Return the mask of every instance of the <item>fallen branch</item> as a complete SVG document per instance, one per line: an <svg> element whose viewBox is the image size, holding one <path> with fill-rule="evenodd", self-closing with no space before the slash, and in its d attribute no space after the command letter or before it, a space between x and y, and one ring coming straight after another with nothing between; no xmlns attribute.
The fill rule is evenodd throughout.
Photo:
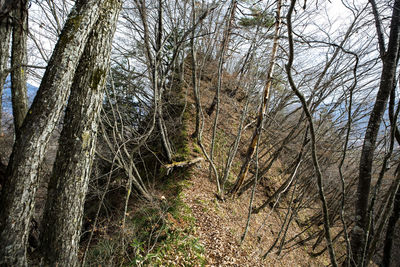
<svg viewBox="0 0 400 267"><path fill-rule="evenodd" d="M186 167L199 163L199 162L204 160L204 158L200 157L199 157L189 160L177 162L174 162L170 164L165 164L164 166L167 170L167 174L169 174L172 170L173 168L178 167Z"/></svg>

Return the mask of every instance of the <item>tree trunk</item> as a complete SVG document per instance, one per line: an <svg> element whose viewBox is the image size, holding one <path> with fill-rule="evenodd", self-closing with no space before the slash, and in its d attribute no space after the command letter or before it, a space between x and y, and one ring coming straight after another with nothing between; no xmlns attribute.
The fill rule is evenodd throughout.
<svg viewBox="0 0 400 267"><path fill-rule="evenodd" d="M160 132L162 146L165 152L165 154L169 163L172 163L173 154L170 141L169 142L168 131L165 125L164 116L162 107L164 87L164 76L162 68L163 38L163 11L162 0L158 0L158 13L156 33L156 58L155 56L156 63L154 69L154 87L158 87L154 92L159 94L157 109L158 117L158 124Z"/></svg>
<svg viewBox="0 0 400 267"><path fill-rule="evenodd" d="M313 119L312 114L309 109L307 102L303 94L299 90L294 81L291 73L294 59L294 47L293 43L292 20L292 15L295 6L296 0L292 0L289 9L287 16L288 42L289 40L289 53L288 62L285 67L288 78L289 84L293 91L299 99L302 105L302 107L308 121L310 134L311 144L311 152L314 170L318 187L318 192L321 203L323 213L323 217L324 233L332 266L336 267L338 266L331 236L330 231L330 225L329 212L327 202L325 196L323 183L323 179L321 171L317 154L316 137Z"/></svg>
<svg viewBox="0 0 400 267"><path fill-rule="evenodd" d="M236 0L232 0L229 7L228 12L226 16L226 25L223 34L223 38L219 55L217 86L215 94L212 102L206 112L208 116L211 116L217 106L217 111L218 109L220 101L220 97L219 97L222 84L222 68L225 62L225 51L227 50L230 39L233 21L235 20L235 15L237 4ZM210 153L211 159L213 158L213 153ZM217 121L218 115L216 115L215 121Z"/></svg>
<svg viewBox="0 0 400 267"><path fill-rule="evenodd" d="M190 39L191 53L191 57L192 84L196 110L196 115L195 130L193 134L192 135L193 138L195 138L199 139L200 127L201 113L200 115L201 107L200 94L198 81L197 66L197 55L195 49L194 50L195 44L195 33L196 32L192 31ZM192 24L195 25L196 17L196 9L195 11L193 0L192 2L192 9L193 7L192 16Z"/></svg>
<svg viewBox="0 0 400 267"><path fill-rule="evenodd" d="M19 131L27 112L28 107L27 92L27 78L26 74L27 54L27 45L28 23L28 0L19 0L16 5L16 7L13 11L12 51L11 54L11 82L12 102L13 110L14 128L16 139L19 135Z"/></svg>
<svg viewBox="0 0 400 267"><path fill-rule="evenodd" d="M267 74L266 84L264 88L262 103L258 113L257 120L257 124L247 151L245 160L242 166L239 174L237 178L234 186L231 191L231 195L236 195L243 183L247 175L250 165L251 160L256 150L256 148L258 137L261 133L262 129L262 125L264 117L266 111L269 98L269 94L272 83L272 79L279 42L279 37L281 26L281 15L280 17L281 9L281 0L277 0L277 9L276 13L277 20L275 23L275 28L273 44L270 63Z"/></svg>
<svg viewBox="0 0 400 267"><path fill-rule="evenodd" d="M8 16L4 16L6 17L0 18L0 138L2 134L2 94L6 78L8 74L7 67L8 60L9 56L9 49L11 30L11 25L10 25Z"/></svg>
<svg viewBox="0 0 400 267"><path fill-rule="evenodd" d="M104 87L109 67L109 60L112 40L118 15L121 5L119 0L108 1L102 9L99 19L90 36L77 69L72 87L64 121L64 127L61 133L57 155L49 185L48 197L46 202L41 240L41 248L44 258L44 264L50 266L76 266L80 238L81 224L85 199L96 145L99 112L103 98Z"/></svg>
<svg viewBox="0 0 400 267"><path fill-rule="evenodd" d="M377 137L381 123L383 114L385 110L395 77L396 69L396 58L399 50L400 32L400 0L396 0L394 3L389 40L387 51L381 51L383 66L379 88L374 106L372 110L366 131L360 159L356 207L356 219L355 226L352 231L351 239L351 243L353 255L356 264L361 264L363 260L363 255L366 241L365 238L368 227L368 207L371 183L372 166Z"/></svg>
<svg viewBox="0 0 400 267"><path fill-rule="evenodd" d="M383 258L381 266L385 267L389 267L391 262L392 249L393 245L393 240L395 229L395 227L400 215L400 190L398 190L396 194L392 215L390 216L387 228L385 241L384 244Z"/></svg>
<svg viewBox="0 0 400 267"><path fill-rule="evenodd" d="M58 122L66 103L77 64L81 56L90 32L99 15L99 6L104 1L90 0L82 0L77 2L68 18L48 65L38 92L30 109L20 129L20 136L15 142L7 170L6 180L1 193L0 216L0 266L26 266L26 246L29 228L29 223L33 213L35 195L39 183L38 174L39 168L44 158L48 142L52 133Z"/></svg>
<svg viewBox="0 0 400 267"><path fill-rule="evenodd" d="M216 140L217 132L218 122L220 111L220 93L222 85L223 67L225 60L225 53L229 45L231 31L231 27L234 20L235 11L237 5L236 0L232 0L229 9L228 9L226 18L227 20L223 36L221 47L219 54L217 77L217 86L215 96L214 98L216 102L216 109L213 126L212 133L211 145L210 150L210 161L209 172L211 177L213 167L211 162L214 162L214 152ZM222 194L222 199L224 194L218 190L218 195ZM220 182L219 177L215 178ZM220 186L217 187L220 188Z"/></svg>
<svg viewBox="0 0 400 267"><path fill-rule="evenodd" d="M270 203L275 199L278 201L280 195L288 190L292 183L296 175L302 160L305 146L306 146L309 141L307 136L308 130L307 128L306 130L304 140L302 146L295 162L293 170L291 173L290 177L277 189L272 196L268 198L265 202L258 207L253 209L253 213L257 214L258 213L263 209Z"/></svg>

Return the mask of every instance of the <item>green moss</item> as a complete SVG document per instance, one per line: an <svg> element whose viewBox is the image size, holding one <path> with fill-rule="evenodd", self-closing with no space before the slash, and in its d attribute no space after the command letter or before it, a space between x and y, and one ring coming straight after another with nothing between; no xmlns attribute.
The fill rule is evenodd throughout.
<svg viewBox="0 0 400 267"><path fill-rule="evenodd" d="M183 161L187 159L190 155L190 150L188 146L183 146L178 149L174 156L174 161Z"/></svg>
<svg viewBox="0 0 400 267"><path fill-rule="evenodd" d="M69 20L71 24L72 25L74 30L78 30L78 29L80 26L81 25L83 16L81 15L77 15L70 17L70 19Z"/></svg>
<svg viewBox="0 0 400 267"><path fill-rule="evenodd" d="M181 190L176 197L162 203L159 208L146 208L139 211L131 221L131 228L137 229L138 233L131 241L130 245L134 252L129 266L137 266L141 265L150 266L175 266L167 262L172 262L176 263L176 258L186 266L205 266L204 248L193 235L196 231L195 226L195 219L189 206L183 200L184 196ZM181 182L175 186L180 189L189 185L185 182ZM154 246L151 253L147 253L149 244ZM158 240L152 240L155 236Z"/></svg>
<svg viewBox="0 0 400 267"><path fill-rule="evenodd" d="M202 152L201 148L195 143L193 143L193 151L197 153L201 154Z"/></svg>
<svg viewBox="0 0 400 267"><path fill-rule="evenodd" d="M71 41L73 37L76 33L80 26L81 25L83 16L78 14L69 17L64 28L65 29L67 29L61 34L58 42L59 44L58 46L64 47Z"/></svg>

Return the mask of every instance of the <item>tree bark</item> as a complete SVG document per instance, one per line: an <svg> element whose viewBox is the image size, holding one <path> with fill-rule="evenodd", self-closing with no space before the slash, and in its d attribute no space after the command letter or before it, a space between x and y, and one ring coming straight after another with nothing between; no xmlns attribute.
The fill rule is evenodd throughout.
<svg viewBox="0 0 400 267"><path fill-rule="evenodd" d="M7 75L8 75L7 66L9 55L9 50L11 31L11 26L10 24L8 15L1 18L0 19L0 137L2 134L2 95L5 82Z"/></svg>
<svg viewBox="0 0 400 267"><path fill-rule="evenodd" d="M11 10L15 7L16 1L12 0L0 0L0 17L7 16L7 15L10 11Z"/></svg>
<svg viewBox="0 0 400 267"><path fill-rule="evenodd" d="M74 79L64 121L64 127L61 133L57 155L49 185L48 197L46 202L41 240L41 248L44 258L44 264L50 266L76 266L78 261L77 256L79 245L84 204L97 140L98 119L104 92L104 87L109 68L109 62L112 40L121 4L119 0L107 1L102 8L100 17L92 31L77 69Z"/></svg>
<svg viewBox="0 0 400 267"><path fill-rule="evenodd" d="M390 216L386 232L386 236L384 244L384 248L383 253L382 262L381 266L385 267L389 267L392 259L391 257L392 255L393 239L395 231L395 227L398 220L400 216L400 190L398 190L396 194L392 215Z"/></svg>
<svg viewBox="0 0 400 267"><path fill-rule="evenodd" d="M7 170L6 179L2 192L0 202L0 252L0 266L26 266L26 246L29 229L29 223L33 213L35 196L39 182L38 175L39 168L44 158L48 142L52 133L58 122L68 97L75 70L82 53L89 34L98 17L99 5L105 1L89 0L79 0L76 4L68 18L48 65L38 92L30 109L20 129L20 135L15 142Z"/></svg>
<svg viewBox="0 0 400 267"><path fill-rule="evenodd" d="M375 149L377 137L383 116L385 110L395 77L396 69L396 60L399 49L400 33L400 0L396 0L394 4L391 23L391 27L387 51L381 51L383 66L379 88L374 106L370 116L364 139L360 160L356 207L356 219L355 226L352 231L351 238L351 244L353 256L357 265L362 264L365 245L365 238L368 227L368 207L371 183L373 157ZM374 0L370 0L373 4Z"/></svg>
<svg viewBox="0 0 400 267"><path fill-rule="evenodd" d="M15 136L18 138L20 128L26 115L28 107L27 92L27 78L26 74L27 56L27 45L28 23L28 0L18 0L16 6L12 13L13 15L11 63L11 83L12 101L14 125Z"/></svg>

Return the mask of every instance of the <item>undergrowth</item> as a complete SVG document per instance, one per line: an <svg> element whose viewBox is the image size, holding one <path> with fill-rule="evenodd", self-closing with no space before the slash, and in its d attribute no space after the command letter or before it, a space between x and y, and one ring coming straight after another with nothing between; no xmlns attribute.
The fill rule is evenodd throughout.
<svg viewBox="0 0 400 267"><path fill-rule="evenodd" d="M127 214L125 229L121 229L119 223L113 222L114 226L112 230L105 231L90 249L86 266L202 266L206 264L203 247L195 236L196 230L195 219L189 206L183 202L184 196L182 190L190 185L189 178L191 174L190 170L186 168L178 168L168 174L161 166L157 174L154 194L155 200L151 202L143 202L132 204L134 212ZM191 158L190 139L187 131L188 109L183 114L182 123L171 139L175 147L174 161L182 161ZM183 101L176 101L174 110L176 115L183 111ZM121 238L123 232L125 242L123 248Z"/></svg>
<svg viewBox="0 0 400 267"><path fill-rule="evenodd" d="M175 266L178 262L182 265L187 266L205 266L204 248L193 235L195 232L195 219L190 208L182 200L183 196L181 192L182 187L187 186L184 180L173 186L177 188L170 188L171 184L168 183L169 190L176 190L180 191L176 197L168 201L161 202L159 209L147 209L136 215L131 222L131 227L137 229L137 234L130 244L133 250L134 257L131 261L131 265L136 266Z"/></svg>
<svg viewBox="0 0 400 267"><path fill-rule="evenodd" d="M147 204L146 206L141 208L127 220L125 233L128 243L125 255L120 255L120 243L118 232L101 239L96 245L92 247L88 256L88 266L110 265L131 266L175 266L179 263L182 266L205 266L204 248L194 236L196 230L195 223L195 219L190 208L183 201L183 196L182 189L189 184L184 180L176 184L167 183L166 188L170 192L175 190L180 192L175 197L168 200L164 199L158 203Z"/></svg>

